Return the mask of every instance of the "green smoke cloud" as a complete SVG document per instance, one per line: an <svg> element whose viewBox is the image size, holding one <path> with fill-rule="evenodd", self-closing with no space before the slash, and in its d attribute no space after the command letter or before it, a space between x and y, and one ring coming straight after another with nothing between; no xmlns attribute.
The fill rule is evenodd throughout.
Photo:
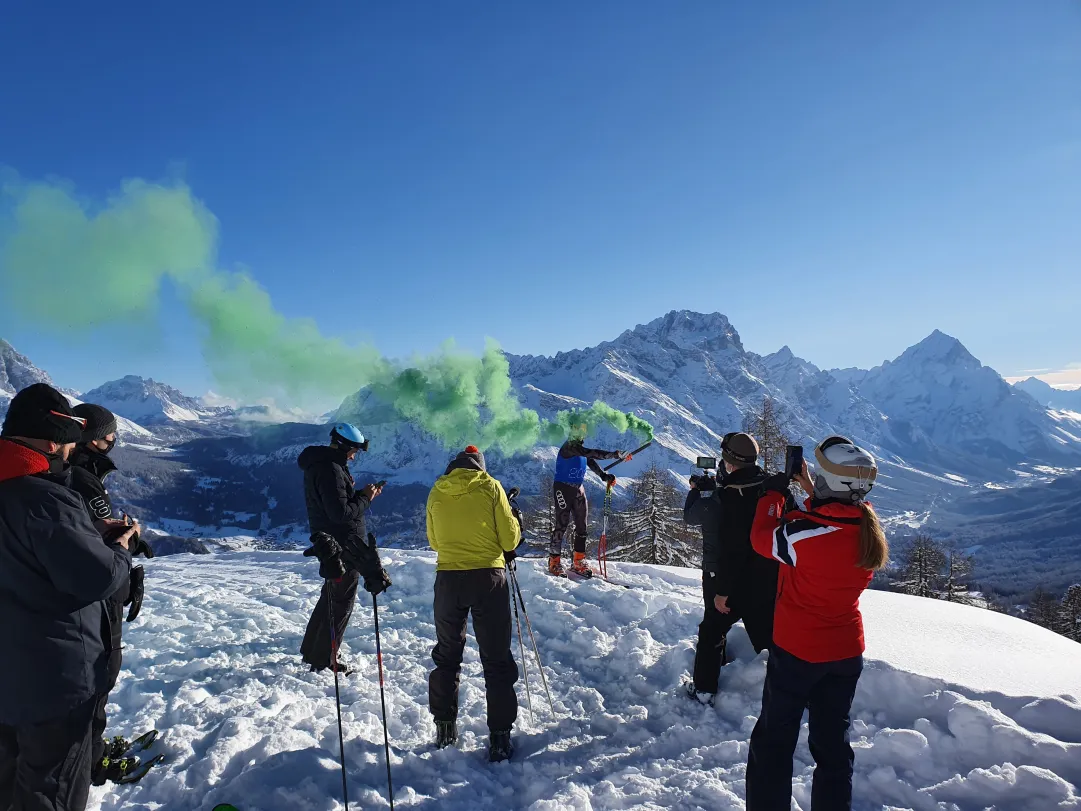
<svg viewBox="0 0 1081 811"><path fill-rule="evenodd" d="M182 182L167 186L134 180L125 182L119 192L97 207L77 198L72 188L56 183L7 183L2 190L12 216L0 249L0 285L13 313L59 330L79 331L127 317L148 317L157 312L164 281L170 281L201 328L202 352L223 392L246 397L323 395L340 399L366 386L400 415L453 448L470 443L511 453L526 450L539 442L558 443L584 423L591 432L603 425L644 438L653 438L649 423L600 402L585 410L559 413L552 422L521 406L513 390L507 360L493 340L478 358L447 342L438 353L403 364L386 359L372 346L353 346L322 334L313 320L286 317L276 310L267 292L247 273L219 270L215 264L219 222ZM57 301L74 301L78 306L57 307Z"/></svg>

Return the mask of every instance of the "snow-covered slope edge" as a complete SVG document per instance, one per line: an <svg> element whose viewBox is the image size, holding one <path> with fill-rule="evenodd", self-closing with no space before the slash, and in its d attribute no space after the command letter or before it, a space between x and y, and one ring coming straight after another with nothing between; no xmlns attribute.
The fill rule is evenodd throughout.
<svg viewBox="0 0 1081 811"><path fill-rule="evenodd" d="M479 809L742 809L748 737L759 707L766 656L755 656L741 630L733 631L717 709L694 704L679 693L680 679L690 666L700 609L700 587L695 571L620 564L617 575L635 589L550 579L533 560L520 562L520 577L555 704L554 716L546 705L532 658L529 662L535 721L522 702L517 731L519 751L514 762L490 767L484 755L484 697L477 651L471 639L463 668L459 748L435 752L426 700L432 641L431 598L435 562L428 553L386 551L386 564L394 585L380 602L396 803L401 808ZM299 663L297 648L320 584L313 564L298 554L275 552L148 561L147 599L142 616L126 633L125 668L110 711L112 734L163 728L168 762L136 786L93 789L90 809L151 808L192 811L226 801L259 811L341 809L332 676L312 676ZM867 665L853 709L853 740L856 750L855 809L1046 811L1081 810L1081 646L1029 624L986 611L871 591L863 597L868 639ZM359 668L341 687L352 803L367 809L387 808L382 735L370 607L362 598L344 642ZM796 754L796 801L809 808L810 766L805 731Z"/></svg>

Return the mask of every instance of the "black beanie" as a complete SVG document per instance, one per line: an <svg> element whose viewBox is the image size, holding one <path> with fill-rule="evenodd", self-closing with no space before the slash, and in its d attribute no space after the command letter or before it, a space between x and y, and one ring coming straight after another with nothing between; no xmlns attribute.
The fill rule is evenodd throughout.
<svg viewBox="0 0 1081 811"><path fill-rule="evenodd" d="M115 415L107 409L96 404L84 403L74 407L73 411L74 415L86 420L86 426L81 441L87 443L97 440L102 440L108 435L117 433L117 421Z"/></svg>
<svg viewBox="0 0 1081 811"><path fill-rule="evenodd" d="M59 391L44 383L36 383L22 390L11 400L3 426L2 435L43 440L64 444L78 443L83 439L83 420L77 419L68 401Z"/></svg>

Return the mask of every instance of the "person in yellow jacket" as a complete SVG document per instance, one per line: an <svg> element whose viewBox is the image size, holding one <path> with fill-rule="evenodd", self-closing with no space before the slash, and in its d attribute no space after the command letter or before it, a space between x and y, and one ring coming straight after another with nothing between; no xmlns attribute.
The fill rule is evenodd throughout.
<svg viewBox="0 0 1081 811"><path fill-rule="evenodd" d="M490 734L489 759L494 762L510 759L513 749L510 733L519 708L514 688L520 674L511 649L511 614L505 565L512 558L521 538L520 523L500 482L487 473L483 454L473 445L460 452L433 486L427 502L426 519L428 543L438 553L434 595L434 607L437 642L432 655L436 666L429 678L429 704L436 726L439 749L457 741L458 692L468 616L472 613L474 633L478 643L486 686L487 718Z"/></svg>

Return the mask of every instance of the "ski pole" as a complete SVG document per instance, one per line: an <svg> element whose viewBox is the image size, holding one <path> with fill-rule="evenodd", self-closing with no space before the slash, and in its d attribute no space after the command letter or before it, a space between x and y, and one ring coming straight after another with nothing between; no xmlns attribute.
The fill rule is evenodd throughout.
<svg viewBox="0 0 1081 811"><path fill-rule="evenodd" d="M331 646L332 669L334 680L340 751L340 760L342 771L343 798L345 811L349 809L347 778L344 756L344 741L338 673L338 644L333 607L333 598L330 580L325 580L325 593L327 600Z"/></svg>
<svg viewBox="0 0 1081 811"><path fill-rule="evenodd" d="M652 439L626 456L615 461L603 468L603 470L607 471L643 451L652 445Z"/></svg>
<svg viewBox="0 0 1081 811"><path fill-rule="evenodd" d="M521 621L513 590L510 591L510 600L514 610L520 649L520 657L522 661L524 681L528 707L533 721L535 724L535 716L531 701L531 695L528 677L528 669L524 646ZM512 563L507 565L508 576L513 577Z"/></svg>
<svg viewBox="0 0 1081 811"><path fill-rule="evenodd" d="M388 783L388 795L391 811L394 807L393 790L391 774L389 740L387 724L387 716L385 700L384 675L382 659L378 611L377 596L373 593L373 603L374 621L377 651L377 657L382 710L382 715Z"/></svg>
<svg viewBox="0 0 1081 811"><path fill-rule="evenodd" d="M607 568L607 534L611 509L612 497L612 486L610 483L606 490L604 501L602 524L602 529L598 545L598 561L601 577L606 580L608 579Z"/></svg>
<svg viewBox="0 0 1081 811"><path fill-rule="evenodd" d="M554 707L543 670L543 666L536 641L534 636L522 593L516 574L512 572L512 579L515 591L517 595L536 656L538 668L546 695L549 702L551 712L554 714Z"/></svg>

